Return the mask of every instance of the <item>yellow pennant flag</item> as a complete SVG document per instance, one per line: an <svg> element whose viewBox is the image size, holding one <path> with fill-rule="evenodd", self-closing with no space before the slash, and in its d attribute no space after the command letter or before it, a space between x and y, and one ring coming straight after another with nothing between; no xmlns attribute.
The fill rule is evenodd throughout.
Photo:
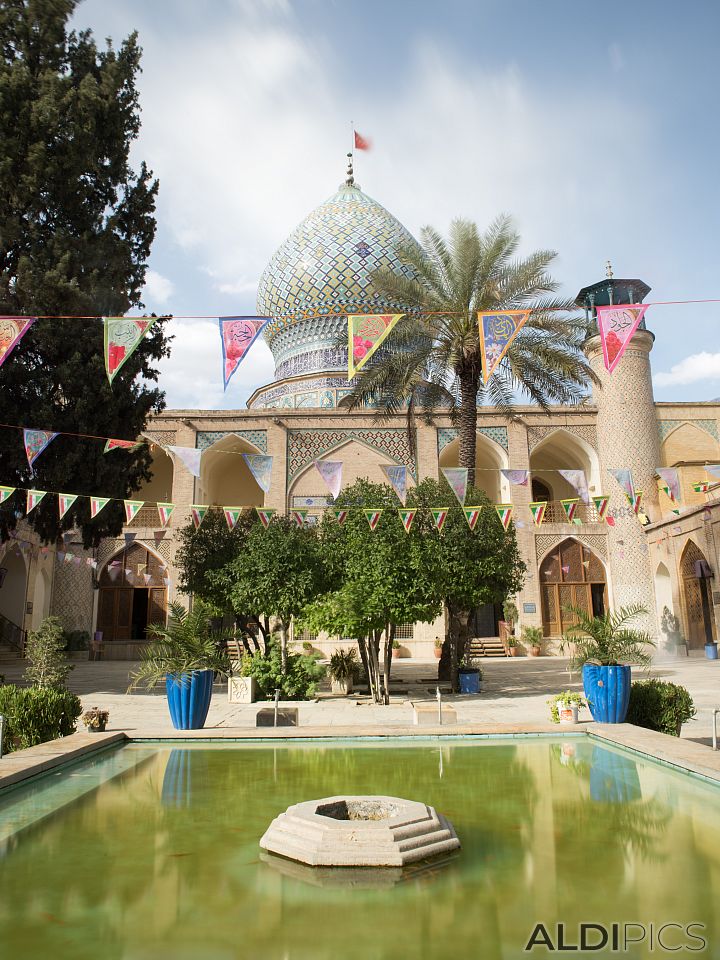
<svg viewBox="0 0 720 960"><path fill-rule="evenodd" d="M348 315L348 379L352 379L355 375L366 363L384 341L396 324L405 314L366 315Z"/></svg>

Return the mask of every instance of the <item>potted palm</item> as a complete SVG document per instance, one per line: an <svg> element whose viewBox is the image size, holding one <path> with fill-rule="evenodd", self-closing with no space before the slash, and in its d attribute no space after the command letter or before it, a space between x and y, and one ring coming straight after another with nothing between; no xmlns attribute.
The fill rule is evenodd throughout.
<svg viewBox="0 0 720 960"><path fill-rule="evenodd" d="M359 667L356 650L353 648L349 650L336 649L330 658L329 668L328 668L331 681L331 689L334 694L347 695L352 692L353 684L353 679Z"/></svg>
<svg viewBox="0 0 720 960"><path fill-rule="evenodd" d="M542 628L538 627L527 626L523 628L522 635L523 643L529 648L530 656L539 656L542 651L542 646L544 642L544 638Z"/></svg>
<svg viewBox="0 0 720 960"><path fill-rule="evenodd" d="M632 622L648 612L642 605L632 605L615 612L610 611L602 616L590 616L583 608L571 607L566 608L577 620L566 632L559 647L563 653L570 644L575 645L570 660L572 668L582 668L584 692L593 718L596 722L611 723L623 723L627 713L631 684L631 665L648 666L651 662L651 657L646 648L654 645L648 633L632 627Z"/></svg>
<svg viewBox="0 0 720 960"><path fill-rule="evenodd" d="M517 640L513 635L508 638L507 644L509 655L512 657L516 657L518 653L518 645Z"/></svg>
<svg viewBox="0 0 720 960"><path fill-rule="evenodd" d="M214 674L230 675L230 662L222 643L229 638L220 630L212 630L210 612L198 601L190 612L178 603L170 603L168 623L148 625L147 632L152 641L143 652L141 665L131 676L131 689L141 684L153 686L165 679L170 716L175 729L200 729L204 726L211 699Z"/></svg>

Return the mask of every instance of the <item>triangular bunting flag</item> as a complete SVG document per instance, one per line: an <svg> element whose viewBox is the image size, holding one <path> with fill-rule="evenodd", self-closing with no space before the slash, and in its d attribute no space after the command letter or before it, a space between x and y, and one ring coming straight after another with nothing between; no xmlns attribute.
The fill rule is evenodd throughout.
<svg viewBox="0 0 720 960"><path fill-rule="evenodd" d="M342 471L343 463L340 461L335 461L315 460L314 465L334 500L338 498L342 485Z"/></svg>
<svg viewBox="0 0 720 960"><path fill-rule="evenodd" d="M579 498L569 498L560 500L560 502L566 514L568 522L572 522L574 521L577 508L579 502Z"/></svg>
<svg viewBox="0 0 720 960"><path fill-rule="evenodd" d="M14 492L16 488L12 487L4 486L0 486L0 504L4 503L7 500L11 497Z"/></svg>
<svg viewBox="0 0 720 960"><path fill-rule="evenodd" d="M601 496L593 496L592 501L600 519L602 520L606 518L606 516L609 504L609 496L599 495Z"/></svg>
<svg viewBox="0 0 720 960"><path fill-rule="evenodd" d="M176 506L172 503L157 503L156 505L158 510L160 523L163 528L167 526L167 525Z"/></svg>
<svg viewBox="0 0 720 960"><path fill-rule="evenodd" d="M474 531L481 512L481 507L463 507L463 512L466 520L471 531Z"/></svg>
<svg viewBox="0 0 720 960"><path fill-rule="evenodd" d="M25 428L23 431L24 437L24 443L26 455L32 476L34 462L37 458L45 449L48 445L59 433L42 430L29 429Z"/></svg>
<svg viewBox="0 0 720 960"><path fill-rule="evenodd" d="M78 495L68 494L58 494L59 519L62 519L75 502Z"/></svg>
<svg viewBox="0 0 720 960"><path fill-rule="evenodd" d="M512 311L478 312L483 381L487 384L491 376L507 352L518 333L530 316L530 310L512 310Z"/></svg>
<svg viewBox="0 0 720 960"><path fill-rule="evenodd" d="M146 441L142 440L132 441L117 439L108 439L103 449L103 453L107 453L115 449L132 450L142 445Z"/></svg>
<svg viewBox="0 0 720 960"><path fill-rule="evenodd" d="M94 519L105 506L110 502L110 498L91 497L90 502L91 518Z"/></svg>
<svg viewBox="0 0 720 960"><path fill-rule="evenodd" d="M633 498L628 498L631 506L635 514L638 515L640 510L641 503L643 495L642 491L636 491Z"/></svg>
<svg viewBox="0 0 720 960"><path fill-rule="evenodd" d="M393 488L401 503L405 506L407 497L407 467L403 465L386 465L382 464L381 468Z"/></svg>
<svg viewBox="0 0 720 960"><path fill-rule="evenodd" d="M441 468L441 471L448 483L461 506L464 505L468 482L468 468Z"/></svg>
<svg viewBox="0 0 720 960"><path fill-rule="evenodd" d="M126 548L131 546L134 542L136 540L137 534L136 532L125 532L124 537ZM125 571L129 573L131 571Z"/></svg>
<svg viewBox="0 0 720 960"><path fill-rule="evenodd" d="M508 481L511 485L518 485L527 486L530 474L529 470L500 469L500 472Z"/></svg>
<svg viewBox="0 0 720 960"><path fill-rule="evenodd" d="M345 521L347 517L349 511L346 509L341 509L337 508L330 511L334 516L339 525L342 525Z"/></svg>
<svg viewBox="0 0 720 960"><path fill-rule="evenodd" d="M259 454L249 454L243 453L243 457L254 478L258 485L265 493L269 492L271 484L271 477L273 457Z"/></svg>
<svg viewBox="0 0 720 960"><path fill-rule="evenodd" d="M607 471L613 475L625 493L626 497L631 501L635 494L633 479L631 470L627 469L610 469Z"/></svg>
<svg viewBox="0 0 720 960"><path fill-rule="evenodd" d="M441 533L449 512L449 508L432 508L431 513L435 527Z"/></svg>
<svg viewBox="0 0 720 960"><path fill-rule="evenodd" d="M371 530L371 531L375 531L379 521L382 512L382 510L363 509L363 512Z"/></svg>
<svg viewBox="0 0 720 960"><path fill-rule="evenodd" d="M305 525L308 512L308 509L297 509L291 511L291 516L294 521L299 528L301 528Z"/></svg>
<svg viewBox="0 0 720 960"><path fill-rule="evenodd" d="M670 510L672 511L670 512L677 516L678 515L681 513L680 509L674 508Z"/></svg>
<svg viewBox="0 0 720 960"><path fill-rule="evenodd" d="M144 504L144 501L124 500L124 504L126 517L126 523L130 524Z"/></svg>
<svg viewBox="0 0 720 960"><path fill-rule="evenodd" d="M256 317L220 317L218 321L222 347L223 365L223 381L225 391L231 378L268 321L268 318Z"/></svg>
<svg viewBox="0 0 720 960"><path fill-rule="evenodd" d="M352 379L356 374L363 367L384 341L404 313L386 315L348 315L348 379Z"/></svg>
<svg viewBox="0 0 720 960"><path fill-rule="evenodd" d="M704 468L707 473L716 478L720 478L720 464L706 464Z"/></svg>
<svg viewBox="0 0 720 960"><path fill-rule="evenodd" d="M108 379L111 384L119 371L154 325L157 318L150 317L141 319L132 319L121 317L104 317L105 366Z"/></svg>
<svg viewBox="0 0 720 960"><path fill-rule="evenodd" d="M169 446L165 448L175 455L191 473L195 477L200 477L200 470L202 450L197 448L177 446Z"/></svg>
<svg viewBox="0 0 720 960"><path fill-rule="evenodd" d="M208 510L208 505L191 505L190 509L193 523L196 529L201 525Z"/></svg>
<svg viewBox="0 0 720 960"><path fill-rule="evenodd" d="M702 481L698 482L693 482L692 487L694 491L700 493L700 492L707 493L710 488L710 483L706 481Z"/></svg>
<svg viewBox="0 0 720 960"><path fill-rule="evenodd" d="M612 373L626 350L627 346L642 320L648 305L613 305L596 307L598 329L602 345L605 368Z"/></svg>
<svg viewBox="0 0 720 960"><path fill-rule="evenodd" d="M664 485L664 490L667 496L674 502L681 500L681 490L679 474L678 470L674 468L657 467L656 472Z"/></svg>
<svg viewBox="0 0 720 960"><path fill-rule="evenodd" d="M409 533L411 528L417 511L414 509L408 509L398 508L398 513L406 533Z"/></svg>
<svg viewBox="0 0 720 960"><path fill-rule="evenodd" d="M260 508L256 507L255 509L262 524L266 530L272 518L276 512L276 509L272 508Z"/></svg>
<svg viewBox="0 0 720 960"><path fill-rule="evenodd" d="M1 316L0 319L0 367L14 348L19 342L30 327L34 323L36 318L12 317Z"/></svg>
<svg viewBox="0 0 720 960"><path fill-rule="evenodd" d="M511 521L513 512L513 506L510 504L497 504L495 507L497 514L505 530L507 530Z"/></svg>
<svg viewBox="0 0 720 960"><path fill-rule="evenodd" d="M46 494L46 491L33 490L27 490L26 499L26 516L42 501Z"/></svg>
<svg viewBox="0 0 720 960"><path fill-rule="evenodd" d="M223 511L229 530L232 531L236 525L240 516L243 511L243 507L223 507ZM197 526L199 526L198 522Z"/></svg>
<svg viewBox="0 0 720 960"><path fill-rule="evenodd" d="M581 501L586 504L590 502L586 477L584 471L575 469L570 470L566 469L557 470L563 478L572 486L579 495Z"/></svg>
<svg viewBox="0 0 720 960"><path fill-rule="evenodd" d="M529 508L531 512L535 526L540 526L543 522L547 506L547 501L535 501L529 503Z"/></svg>

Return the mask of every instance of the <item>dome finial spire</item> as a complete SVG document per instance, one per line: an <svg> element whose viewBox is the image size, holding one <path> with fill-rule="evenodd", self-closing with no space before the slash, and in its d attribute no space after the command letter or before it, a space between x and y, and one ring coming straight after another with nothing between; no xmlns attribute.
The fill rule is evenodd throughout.
<svg viewBox="0 0 720 960"><path fill-rule="evenodd" d="M611 279L614 275L612 267L610 260L608 260L606 264L606 278Z"/></svg>
<svg viewBox="0 0 720 960"><path fill-rule="evenodd" d="M347 155L346 185L351 186L354 184L353 166L353 154L349 151Z"/></svg>

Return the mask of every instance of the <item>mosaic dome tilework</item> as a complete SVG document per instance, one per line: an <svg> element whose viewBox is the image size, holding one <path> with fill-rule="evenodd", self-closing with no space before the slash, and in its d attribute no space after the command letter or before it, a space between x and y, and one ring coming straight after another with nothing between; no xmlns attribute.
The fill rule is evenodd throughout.
<svg viewBox="0 0 720 960"><path fill-rule="evenodd" d="M326 316L335 312L377 312L403 310L402 304L391 302L373 292L370 275L382 266L411 278L414 273L398 259L397 249L400 244L416 244L415 240L395 217L354 185L343 184L335 194L308 215L275 253L260 279L257 300L257 314L278 317L265 328L264 335L272 351L278 368L283 365L284 373L290 360L295 374L346 369L346 354L337 351L336 340L347 330L345 315ZM326 314L316 318L307 316L315 313Z"/></svg>

